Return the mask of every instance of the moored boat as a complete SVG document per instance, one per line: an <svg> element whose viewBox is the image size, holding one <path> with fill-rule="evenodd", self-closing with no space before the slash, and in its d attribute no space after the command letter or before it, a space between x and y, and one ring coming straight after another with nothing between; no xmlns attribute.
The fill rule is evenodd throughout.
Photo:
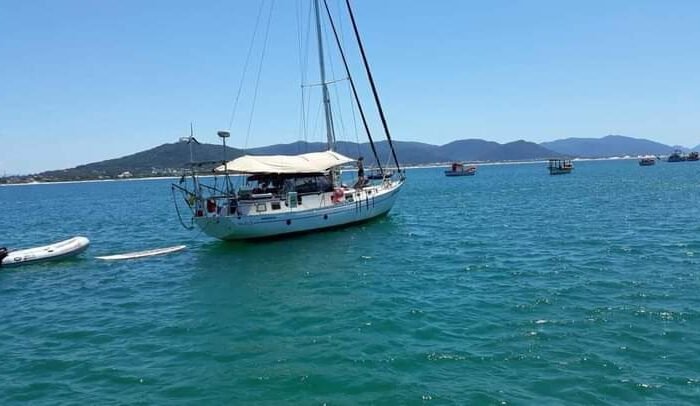
<svg viewBox="0 0 700 406"><path fill-rule="evenodd" d="M683 155L681 150L675 150L672 154L668 156L667 161L671 163L676 162L683 162L687 160L685 156Z"/></svg>
<svg viewBox="0 0 700 406"><path fill-rule="evenodd" d="M548 164L548 169L551 175L569 174L573 169L573 164L571 160L565 159L549 159Z"/></svg>
<svg viewBox="0 0 700 406"><path fill-rule="evenodd" d="M84 237L78 236L70 239L39 247L9 251L4 248L0 249L0 266L15 266L47 261L58 260L76 256L88 248L90 241Z"/></svg>
<svg viewBox="0 0 700 406"><path fill-rule="evenodd" d="M181 192L192 216L191 222L208 235L225 240L266 238L337 227L365 221L387 214L391 209L405 181L405 174L400 165L391 138L384 113L362 44L349 1L346 5L366 74L393 162L395 171L388 171L380 165L383 161L378 155L348 63L330 11L324 0L326 21L333 36L345 70L345 76L352 90L352 99L362 121L377 166L374 177L365 177L361 158L353 159L337 152L334 121L328 86L338 81L326 81L320 1L313 0L313 8L317 41L320 82L312 86L321 90L328 150L297 155L245 155L230 161L224 159L213 171L217 177L212 181L201 179L193 164L189 173L191 182L184 187L185 175L180 183L172 185L173 193ZM341 171L347 164L356 164L358 169L357 178L352 184L345 184ZM229 131L220 131L225 153ZM235 174L244 184L234 188L232 178ZM304 92L313 85L302 83L302 100L305 99ZM186 226L179 209L176 202L176 208L181 221ZM219 184L218 177L224 177Z"/></svg>
<svg viewBox="0 0 700 406"><path fill-rule="evenodd" d="M444 171L445 176L451 177L456 176L475 176L477 169L477 167L472 165L470 166L466 166L461 163L453 163L449 170Z"/></svg>
<svg viewBox="0 0 700 406"><path fill-rule="evenodd" d="M656 161L656 158L652 156L647 156L645 157L640 157L638 162L640 166L651 166L655 165Z"/></svg>
<svg viewBox="0 0 700 406"><path fill-rule="evenodd" d="M686 158L687 161L696 161L700 160L700 155L698 152L694 151L695 152L690 152Z"/></svg>

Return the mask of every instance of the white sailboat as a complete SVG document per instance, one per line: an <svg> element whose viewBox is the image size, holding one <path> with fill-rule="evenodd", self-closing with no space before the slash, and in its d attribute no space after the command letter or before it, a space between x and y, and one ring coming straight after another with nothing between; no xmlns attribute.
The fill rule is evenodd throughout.
<svg viewBox="0 0 700 406"><path fill-rule="evenodd" d="M191 222L212 237L227 240L263 238L319 230L362 222L387 214L392 208L405 181L405 173L399 164L376 88L362 44L349 0L345 2L367 77L395 166L394 171L382 167L369 128L327 1L322 0L330 26L350 84L355 105L359 111L380 175L379 179L369 180L363 176L362 163L336 152L335 132L324 62L320 1L312 0L315 13L315 20L327 144L327 151L293 155L245 155L230 161L223 160L213 173L224 177L223 187L213 186L202 181L192 166L190 187L182 186L184 175L180 184L173 184L173 193L182 193L192 215ZM343 167L355 163L359 169L357 179L350 185L343 183L341 171ZM246 181L244 186L234 188L230 179L232 175L244 176ZM219 131L225 149L229 131ZM185 225L176 202L181 222Z"/></svg>

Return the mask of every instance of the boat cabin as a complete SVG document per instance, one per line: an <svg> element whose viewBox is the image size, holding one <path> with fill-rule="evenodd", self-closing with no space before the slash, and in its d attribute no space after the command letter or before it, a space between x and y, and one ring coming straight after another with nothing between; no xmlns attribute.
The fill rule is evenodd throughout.
<svg viewBox="0 0 700 406"><path fill-rule="evenodd" d="M573 166L572 161L568 159L549 159L548 164L548 169L551 175L567 174L572 172Z"/></svg>
<svg viewBox="0 0 700 406"><path fill-rule="evenodd" d="M333 181L330 173L318 173L316 174L260 174L248 176L246 180L246 187L241 189L239 194L243 191L249 191L253 194L260 194L285 195L289 192L306 193L314 193L329 192L333 191Z"/></svg>
<svg viewBox="0 0 700 406"><path fill-rule="evenodd" d="M682 162L687 160L687 157L683 155L682 151L680 150L675 150L672 154L668 156L667 161L668 162Z"/></svg>
<svg viewBox="0 0 700 406"><path fill-rule="evenodd" d="M466 166L461 163L452 163L451 168L445 171L445 176L472 176L476 174L477 167L472 165L470 166Z"/></svg>
<svg viewBox="0 0 700 406"><path fill-rule="evenodd" d="M656 157L651 156L647 156L645 157L641 157L638 162L640 166L651 166L655 165L656 161Z"/></svg>

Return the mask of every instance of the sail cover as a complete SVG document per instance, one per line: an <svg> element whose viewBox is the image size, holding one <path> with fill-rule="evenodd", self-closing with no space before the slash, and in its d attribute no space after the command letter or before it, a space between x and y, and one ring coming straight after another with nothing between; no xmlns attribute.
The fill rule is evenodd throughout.
<svg viewBox="0 0 700 406"><path fill-rule="evenodd" d="M220 172L226 171L231 172L255 174L257 173L274 174L315 173L321 173L335 167L356 161L352 159L333 151L326 151L324 152L316 152L297 155L244 155L216 168L215 171Z"/></svg>

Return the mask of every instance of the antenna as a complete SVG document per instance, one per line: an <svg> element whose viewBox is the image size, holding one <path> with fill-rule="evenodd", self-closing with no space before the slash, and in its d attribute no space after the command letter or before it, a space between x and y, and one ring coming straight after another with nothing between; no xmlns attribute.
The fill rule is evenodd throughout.
<svg viewBox="0 0 700 406"><path fill-rule="evenodd" d="M230 138L230 131L217 131L218 138L219 136L222 140L223 146L223 154L224 176L226 181L227 193L231 193L232 187L229 176L227 167L226 150L226 138Z"/></svg>
<svg viewBox="0 0 700 406"><path fill-rule="evenodd" d="M193 164L193 156L192 143L194 139L193 132L193 124L191 121L190 126L190 137L188 141L189 146L190 158L190 164Z"/></svg>
<svg viewBox="0 0 700 406"><path fill-rule="evenodd" d="M223 159L225 171L227 171L227 170L226 163L227 165L226 156L226 138L230 138L230 132L228 131L218 131L217 134L222 140L223 144Z"/></svg>

